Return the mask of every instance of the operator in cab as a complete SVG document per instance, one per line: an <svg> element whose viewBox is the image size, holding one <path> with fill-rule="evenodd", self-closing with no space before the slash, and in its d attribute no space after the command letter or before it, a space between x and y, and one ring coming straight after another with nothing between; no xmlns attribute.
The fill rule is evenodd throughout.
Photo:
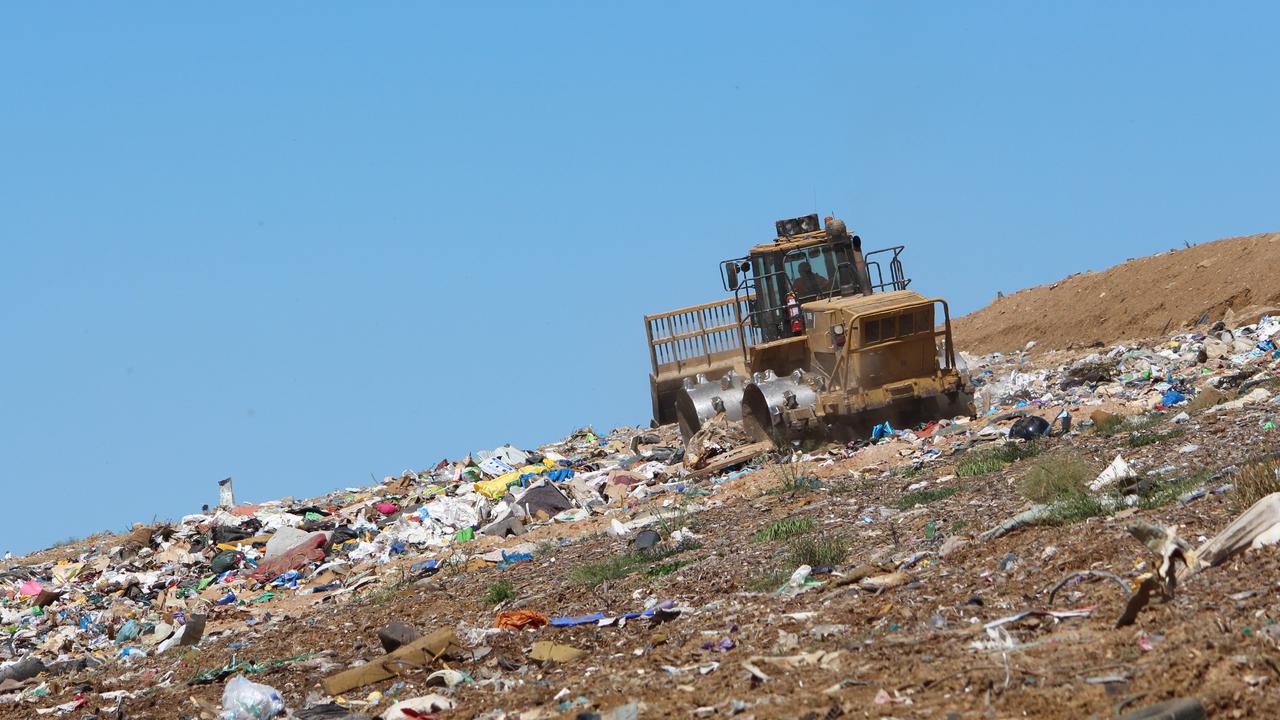
<svg viewBox="0 0 1280 720"><path fill-rule="evenodd" d="M802 298L822 295L827 293L830 288L830 283L825 277L813 271L809 262L805 261L798 264L797 268L798 274L792 281L792 287L797 296Z"/></svg>

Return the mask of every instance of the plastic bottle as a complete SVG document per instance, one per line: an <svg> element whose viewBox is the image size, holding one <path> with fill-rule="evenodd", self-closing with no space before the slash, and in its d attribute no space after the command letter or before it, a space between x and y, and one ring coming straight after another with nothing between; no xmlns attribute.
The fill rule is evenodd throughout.
<svg viewBox="0 0 1280 720"><path fill-rule="evenodd" d="M219 720L264 720L284 714L285 704L279 692L270 686L251 682L242 675L238 675L226 683L222 699L222 712L218 715Z"/></svg>

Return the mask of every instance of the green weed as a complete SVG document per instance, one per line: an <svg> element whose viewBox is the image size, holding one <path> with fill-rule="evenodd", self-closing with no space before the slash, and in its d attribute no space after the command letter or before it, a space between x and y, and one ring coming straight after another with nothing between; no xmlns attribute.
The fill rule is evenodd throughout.
<svg viewBox="0 0 1280 720"><path fill-rule="evenodd" d="M961 456L956 465L956 474L961 477L969 477L989 474L1019 460L1036 456L1040 451L1040 447L1034 442L1022 444L1010 442L1001 446L978 451L972 451Z"/></svg>
<svg viewBox="0 0 1280 720"><path fill-rule="evenodd" d="M1280 459L1268 458L1245 465L1233 479L1234 489L1231 494L1233 508L1238 512L1246 509L1267 495L1280 491Z"/></svg>
<svg viewBox="0 0 1280 720"><path fill-rule="evenodd" d="M817 477L804 474L798 462L780 464L775 474L779 481L778 485L769 490L764 494L774 494L797 495L814 491L822 487L822 482Z"/></svg>
<svg viewBox="0 0 1280 720"><path fill-rule="evenodd" d="M674 562L656 564L650 567L645 573L647 577L654 578L658 578L675 572L689 564L689 561L672 561Z"/></svg>
<svg viewBox="0 0 1280 720"><path fill-rule="evenodd" d="M891 471L891 475L904 479L909 479L917 477L924 472L923 466L907 466L896 468Z"/></svg>
<svg viewBox="0 0 1280 720"><path fill-rule="evenodd" d="M1139 506L1144 509L1152 509L1165 506L1177 501L1184 495L1204 485L1212 474L1208 469L1190 476L1156 484L1143 493L1140 499Z"/></svg>
<svg viewBox="0 0 1280 720"><path fill-rule="evenodd" d="M753 592L767 593L775 591L788 581L791 574L776 568L756 576L748 583L748 589Z"/></svg>
<svg viewBox="0 0 1280 720"><path fill-rule="evenodd" d="M1093 517L1107 516L1113 513L1116 505L1087 494L1085 495L1074 495L1060 500L1054 504L1046 517L1040 520L1039 524L1052 526L1072 524Z"/></svg>
<svg viewBox="0 0 1280 720"><path fill-rule="evenodd" d="M983 475L998 471L1008 464L993 457L982 455L971 457L966 457L957 462L956 469L958 477L970 477Z"/></svg>
<svg viewBox="0 0 1280 720"><path fill-rule="evenodd" d="M790 544L788 557L792 568L802 565L808 565L812 567L835 566L843 562L849 552L849 544L845 538L838 536L813 537L807 536L794 539Z"/></svg>
<svg viewBox="0 0 1280 720"><path fill-rule="evenodd" d="M572 571L571 578L575 583L592 587L630 575L637 570L640 564L634 556L628 554L610 558L604 561L579 566Z"/></svg>
<svg viewBox="0 0 1280 720"><path fill-rule="evenodd" d="M648 566L651 568L663 560L686 551L701 548L701 543L691 542L672 547L643 552L635 552L612 557L603 561L579 566L574 569L570 577L571 581L577 584L593 587L637 573Z"/></svg>
<svg viewBox="0 0 1280 720"><path fill-rule="evenodd" d="M1179 429L1173 430L1161 433L1136 433L1129 436L1126 440L1126 444L1130 447L1142 447L1175 438L1180 437L1185 434L1183 430Z"/></svg>
<svg viewBox="0 0 1280 720"><path fill-rule="evenodd" d="M484 601L490 605L497 605L501 603L515 599L517 596L514 587L510 581L506 580L501 580L490 585L485 596Z"/></svg>
<svg viewBox="0 0 1280 720"><path fill-rule="evenodd" d="M818 524L811 518L790 518L775 522L758 531L751 536L752 542L770 542L788 538L814 530Z"/></svg>
<svg viewBox="0 0 1280 720"><path fill-rule="evenodd" d="M916 506L927 504L950 497L964 488L960 485L952 485L947 487L920 490L904 494L895 504L898 510L906 510Z"/></svg>
<svg viewBox="0 0 1280 720"><path fill-rule="evenodd" d="M412 579L402 573L400 577L393 581L378 585L360 598L374 605L381 606L395 598L412 583Z"/></svg>
<svg viewBox="0 0 1280 720"><path fill-rule="evenodd" d="M1038 459L1022 479L1019 485L1020 493L1034 502L1051 503L1088 494L1087 484L1093 477L1090 467L1081 457L1073 455L1054 455Z"/></svg>
<svg viewBox="0 0 1280 720"><path fill-rule="evenodd" d="M1074 455L1056 455L1039 459L1019 482L1019 491L1030 500L1051 505L1048 515L1038 522L1043 525L1067 525L1092 517L1111 515L1119 503L1111 498L1100 498L1089 493L1088 484L1094 474L1087 462L1081 457Z"/></svg>

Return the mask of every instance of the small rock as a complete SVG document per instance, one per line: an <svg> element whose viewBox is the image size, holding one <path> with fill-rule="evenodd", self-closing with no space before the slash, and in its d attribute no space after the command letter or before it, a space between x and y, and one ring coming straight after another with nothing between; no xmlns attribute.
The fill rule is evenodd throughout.
<svg viewBox="0 0 1280 720"><path fill-rule="evenodd" d="M653 530L647 529L638 533L632 542L635 550L643 552L651 551L657 544L661 542L661 535Z"/></svg>
<svg viewBox="0 0 1280 720"><path fill-rule="evenodd" d="M402 646L410 643L420 638L422 634L416 629L403 623L393 622L381 629L378 634L379 641L386 652L390 653Z"/></svg>

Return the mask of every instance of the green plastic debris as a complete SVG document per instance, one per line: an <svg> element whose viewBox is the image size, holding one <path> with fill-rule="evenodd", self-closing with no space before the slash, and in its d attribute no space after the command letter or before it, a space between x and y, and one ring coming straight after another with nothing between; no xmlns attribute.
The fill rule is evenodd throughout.
<svg viewBox="0 0 1280 720"><path fill-rule="evenodd" d="M1275 426L1274 421L1268 420L1263 424L1263 429L1268 430L1274 430Z"/></svg>
<svg viewBox="0 0 1280 720"><path fill-rule="evenodd" d="M474 529L467 527L458 531L455 539L459 542L466 542L474 540Z"/></svg>
<svg viewBox="0 0 1280 720"><path fill-rule="evenodd" d="M316 656L316 653L306 653L290 658L270 660L260 663L255 663L247 661L237 661L233 655L227 666L211 669L197 674L187 683L192 685L205 684L219 681L234 673L257 674L296 662L310 659Z"/></svg>

